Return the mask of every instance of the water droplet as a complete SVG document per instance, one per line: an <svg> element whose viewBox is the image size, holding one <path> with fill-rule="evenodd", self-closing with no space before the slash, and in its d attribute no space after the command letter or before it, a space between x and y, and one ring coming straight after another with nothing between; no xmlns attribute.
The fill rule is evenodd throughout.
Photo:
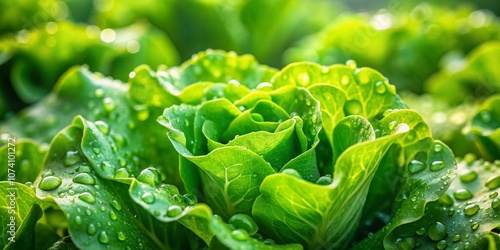
<svg viewBox="0 0 500 250"><path fill-rule="evenodd" d="M430 170L433 171L437 171L442 169L447 165L442 161L435 161L431 163Z"/></svg>
<svg viewBox="0 0 500 250"><path fill-rule="evenodd" d="M114 211L110 211L109 213L110 217L112 220L116 220L117 218L117 216L115 212Z"/></svg>
<svg viewBox="0 0 500 250"><path fill-rule="evenodd" d="M398 124L398 122L396 121L391 121L389 124L389 128L390 130L394 130Z"/></svg>
<svg viewBox="0 0 500 250"><path fill-rule="evenodd" d="M446 193L445 193L439 198L439 202L444 205L446 206L450 206L454 204L454 201L452 197Z"/></svg>
<svg viewBox="0 0 500 250"><path fill-rule="evenodd" d="M471 229L474 230L478 229L479 225L479 223L477 222L473 222L471 225Z"/></svg>
<svg viewBox="0 0 500 250"><path fill-rule="evenodd" d="M117 145L121 147L125 146L126 142L126 139L120 134L113 134L112 136L113 140Z"/></svg>
<svg viewBox="0 0 500 250"><path fill-rule="evenodd" d="M498 192L495 191L489 194L489 198L492 199L496 198L498 196Z"/></svg>
<svg viewBox="0 0 500 250"><path fill-rule="evenodd" d="M463 182L468 183L473 181L476 180L478 175L477 174L474 170L469 169L465 169L460 175L460 180Z"/></svg>
<svg viewBox="0 0 500 250"><path fill-rule="evenodd" d="M271 83L267 82L261 82L263 83L259 83L256 87L257 90L272 89L273 85Z"/></svg>
<svg viewBox="0 0 500 250"><path fill-rule="evenodd" d="M123 241L127 238L126 237L124 233L120 231L121 232L118 232L117 236L118 240Z"/></svg>
<svg viewBox="0 0 500 250"><path fill-rule="evenodd" d="M500 187L500 176L490 176L486 181L485 186L489 189L495 189L499 187Z"/></svg>
<svg viewBox="0 0 500 250"><path fill-rule="evenodd" d="M321 185L328 185L332 183L333 181L331 177L329 176L321 176L316 182L316 184Z"/></svg>
<svg viewBox="0 0 500 250"><path fill-rule="evenodd" d="M103 172L107 174L115 176L114 175L115 169L116 168L107 161L103 161L101 164L101 168Z"/></svg>
<svg viewBox="0 0 500 250"><path fill-rule="evenodd" d="M384 83L385 82L380 81L375 84L375 91L379 94L383 94L385 93L387 89Z"/></svg>
<svg viewBox="0 0 500 250"><path fill-rule="evenodd" d="M127 178L129 177L129 173L127 169L125 168L121 168L117 170L114 174L114 178L116 179L120 179Z"/></svg>
<svg viewBox="0 0 500 250"><path fill-rule="evenodd" d="M298 171L297 170L288 168L289 169L285 169L281 172L284 174L285 174L296 177L297 178L302 179L302 177Z"/></svg>
<svg viewBox="0 0 500 250"><path fill-rule="evenodd" d="M408 238L401 239L398 243L398 249L406 250L410 250L415 248L415 244L416 244L415 240L412 238L408 237Z"/></svg>
<svg viewBox="0 0 500 250"><path fill-rule="evenodd" d="M68 151L67 153L66 151L66 156L63 163L66 166L71 166L77 163L81 160L81 158L78 151Z"/></svg>
<svg viewBox="0 0 500 250"><path fill-rule="evenodd" d="M263 244L268 245L274 245L276 244L274 240L272 239L266 239L262 241Z"/></svg>
<svg viewBox="0 0 500 250"><path fill-rule="evenodd" d="M96 233L96 229L95 225L91 223L87 228L87 232L91 235L94 235Z"/></svg>
<svg viewBox="0 0 500 250"><path fill-rule="evenodd" d="M169 194L173 196L174 195L179 193L179 192L178 188L174 185L168 184L163 184L162 183L161 188L164 190Z"/></svg>
<svg viewBox="0 0 500 250"><path fill-rule="evenodd" d="M429 227L428 232L430 238L435 241L438 241L444 238L447 233L447 229L445 225L440 222L435 222L434 224Z"/></svg>
<svg viewBox="0 0 500 250"><path fill-rule="evenodd" d="M94 179L90 174L86 173L79 173L73 177L73 182L82 184L91 185L95 184L95 180Z"/></svg>
<svg viewBox="0 0 500 250"><path fill-rule="evenodd" d="M88 203L95 203L96 199L95 196L88 192L84 192L77 197L80 199Z"/></svg>
<svg viewBox="0 0 500 250"><path fill-rule="evenodd" d="M452 236L452 241L454 242L456 242L460 241L461 237L461 235L460 234L456 234Z"/></svg>
<svg viewBox="0 0 500 250"><path fill-rule="evenodd" d="M146 203L151 204L155 202L155 198L154 194L150 193L151 192L148 192L144 193L141 197L141 199Z"/></svg>
<svg viewBox="0 0 500 250"><path fill-rule="evenodd" d="M46 191L50 191L55 189L61 185L62 181L62 179L58 177L54 176L45 176L41 181L38 186L41 189Z"/></svg>
<svg viewBox="0 0 500 250"><path fill-rule="evenodd" d="M108 236L106 231L102 231L99 235L98 238L99 242L103 243L101 244L105 244L109 243L109 236Z"/></svg>
<svg viewBox="0 0 500 250"><path fill-rule="evenodd" d="M121 210L121 206L119 202L117 200L113 200L112 199L111 204L115 209L119 211Z"/></svg>
<svg viewBox="0 0 500 250"><path fill-rule="evenodd" d="M346 62L346 66L350 68L351 69L355 69L357 68L357 64L355 60L347 60Z"/></svg>
<svg viewBox="0 0 500 250"><path fill-rule="evenodd" d="M442 145L441 145L437 143L434 145L434 151L436 152L440 152L442 149Z"/></svg>
<svg viewBox="0 0 500 250"><path fill-rule="evenodd" d="M97 121L93 124L95 124L99 131L106 135L108 135L110 131L110 127L109 126L106 122L102 121Z"/></svg>
<svg viewBox="0 0 500 250"><path fill-rule="evenodd" d="M170 205L172 206L168 207L167 211L166 216L171 217L175 217L181 214L183 210L180 206L176 205Z"/></svg>
<svg viewBox="0 0 500 250"><path fill-rule="evenodd" d="M412 160L409 165L408 167L408 171L413 174L417 173L425 169L426 167L426 166L423 162L416 160Z"/></svg>
<svg viewBox="0 0 500 250"><path fill-rule="evenodd" d="M146 168L137 176L137 180L141 182L145 183L153 187L158 186L161 182L161 175L158 170L157 170L153 168Z"/></svg>
<svg viewBox="0 0 500 250"><path fill-rule="evenodd" d="M364 70L360 70L357 74L357 78L359 83L363 85L369 83L371 79L370 78L369 72ZM384 88L385 89L385 87L386 86L382 85ZM385 92L385 90L383 91ZM377 89L376 90L377 92Z"/></svg>
<svg viewBox="0 0 500 250"><path fill-rule="evenodd" d="M248 233L245 230L241 229L236 229L231 232L231 234L234 239L242 241L248 239L249 237Z"/></svg>
<svg viewBox="0 0 500 250"><path fill-rule="evenodd" d="M75 218L75 222L77 225L81 225L82 224L82 220L80 216L76 216Z"/></svg>
<svg viewBox="0 0 500 250"><path fill-rule="evenodd" d="M495 197L492 201L491 206L494 210L495 209L500 206L500 199L496 198Z"/></svg>
<svg viewBox="0 0 500 250"><path fill-rule="evenodd" d="M148 119L150 115L150 111L148 106L144 105L138 105L134 107L134 109L136 112L136 116L137 120L142 121L144 121Z"/></svg>
<svg viewBox="0 0 500 250"><path fill-rule="evenodd" d="M472 194L468 189L458 189L453 193L455 198L458 200L466 200L472 198L473 195Z"/></svg>
<svg viewBox="0 0 500 250"><path fill-rule="evenodd" d="M442 240L438 242L436 246L438 248L436 249L442 250L447 248L448 244L449 243L445 240Z"/></svg>
<svg viewBox="0 0 500 250"><path fill-rule="evenodd" d="M185 203L189 206L193 206L197 204L198 202L196 195L192 194L187 193L189 194L184 194L183 197Z"/></svg>
<svg viewBox="0 0 500 250"><path fill-rule="evenodd" d="M426 229L425 228L421 228L416 230L416 234L421 236L425 234L426 233Z"/></svg>
<svg viewBox="0 0 500 250"><path fill-rule="evenodd" d="M98 89L95 90L95 96L98 98L102 98L104 96L104 92L103 89L98 88Z"/></svg>
<svg viewBox="0 0 500 250"><path fill-rule="evenodd" d="M305 72L298 75L298 83L304 87L308 85L310 81L310 77L308 73Z"/></svg>
<svg viewBox="0 0 500 250"><path fill-rule="evenodd" d="M103 100L103 106L104 110L108 112L112 112L116 107L116 103L115 102L112 98L106 97Z"/></svg>
<svg viewBox="0 0 500 250"><path fill-rule="evenodd" d="M100 153L100 149L98 148L93 148L93 152L97 155L101 154Z"/></svg>
<svg viewBox="0 0 500 250"><path fill-rule="evenodd" d="M480 209L479 205L475 204L470 204L464 207L464 214L469 215L467 216L471 216L477 213L479 210Z"/></svg>
<svg viewBox="0 0 500 250"><path fill-rule="evenodd" d="M346 116L351 115L356 115L361 114L363 110L360 102L356 100L349 100L351 101L347 101L344 106L344 111L346 115Z"/></svg>
<svg viewBox="0 0 500 250"><path fill-rule="evenodd" d="M347 85L349 84L351 80L349 76L348 75L344 75L342 76L340 81L342 85Z"/></svg>
<svg viewBox="0 0 500 250"><path fill-rule="evenodd" d="M242 229L250 235L254 235L258 231L258 227L254 220L249 216L245 214L235 214L229 219L228 223L234 225L236 229Z"/></svg>

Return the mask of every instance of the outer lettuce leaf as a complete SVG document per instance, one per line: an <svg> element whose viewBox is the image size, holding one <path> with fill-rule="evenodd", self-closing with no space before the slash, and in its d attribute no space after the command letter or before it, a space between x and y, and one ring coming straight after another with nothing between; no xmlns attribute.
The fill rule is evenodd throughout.
<svg viewBox="0 0 500 250"><path fill-rule="evenodd" d="M475 114L468 123L466 130L466 132L474 135L476 144L482 153L487 159L494 160L500 159L500 95L494 95L489 98L480 106Z"/></svg>
<svg viewBox="0 0 500 250"><path fill-rule="evenodd" d="M184 184L189 192L204 193L206 199L217 214L228 217L236 213L249 213L254 200L259 194L258 187L265 176L290 168L295 169L309 180L316 180L319 176L316 166L314 148L318 141L317 133L319 132L321 122L319 105L304 88L289 87L271 92L252 92L233 104L226 99L217 99L205 102L199 106L184 105L174 106L165 110L164 114L158 121L169 129L168 135L177 151L182 155L180 170ZM197 175L200 174L203 185L203 192L199 189Z"/></svg>
<svg viewBox="0 0 500 250"><path fill-rule="evenodd" d="M15 175L15 181L19 183L34 182L42 167L40 162L42 162L46 152L46 148L42 147L37 143L31 140L25 139L17 139L9 144L9 138L6 133L2 139L6 139L5 144L0 149L0 181L5 181L9 179L9 169L13 170ZM9 156L10 154L14 155L13 161L9 162ZM15 137L9 137L13 139Z"/></svg>
<svg viewBox="0 0 500 250"><path fill-rule="evenodd" d="M483 43L468 54L466 58L461 58L450 60L450 65L456 67L448 67L437 73L426 82L426 88L428 93L435 97L454 105L463 102L463 100L475 100L484 98L500 91L500 75L496 67L500 62L500 43L499 40ZM454 93L450 96L448 93ZM454 66L459 64L459 67Z"/></svg>
<svg viewBox="0 0 500 250"><path fill-rule="evenodd" d="M361 138L354 140L347 140L353 143L346 148L338 158L333 174L333 182L327 186L311 183L291 175L283 174L277 174L266 177L260 188L261 194L255 202L252 213L265 234L274 236L279 242L295 242L303 244L307 248L345 248L357 227L360 219L363 205L372 179L380 162L391 145L397 138L402 136L401 132L407 132L408 127L385 128L390 135L375 139L373 129L367 120L359 116L348 116L335 128L349 132L347 136L353 138L358 134L362 134Z"/></svg>
<svg viewBox="0 0 500 250"><path fill-rule="evenodd" d="M422 248L481 249L496 249L495 228L499 227L498 211L499 201L497 197L499 184L498 179L498 165L483 161L464 160L459 163L458 173L459 178L454 179L449 189L442 195L438 201L427 204L424 216L417 221L398 227L385 240L384 245L386 249L410 249L418 246ZM378 239L376 234L373 238L366 240L360 244L359 249L369 246L373 246Z"/></svg>
<svg viewBox="0 0 500 250"><path fill-rule="evenodd" d="M42 211L36 199L35 194L28 186L10 181L2 181L0 184L1 189L0 194L0 217L2 232L2 236L0 236L0 244L3 249L35 249L35 239L33 236L36 223L42 215ZM14 222L10 219L14 217ZM11 225L12 221L15 225Z"/></svg>

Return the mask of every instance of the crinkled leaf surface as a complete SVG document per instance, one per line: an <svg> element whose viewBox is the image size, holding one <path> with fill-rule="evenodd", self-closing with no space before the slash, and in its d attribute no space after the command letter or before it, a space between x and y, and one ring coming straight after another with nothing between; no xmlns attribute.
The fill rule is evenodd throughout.
<svg viewBox="0 0 500 250"><path fill-rule="evenodd" d="M34 234L36 222L39 220L42 215L42 211L36 199L35 194L28 186L10 181L1 181L0 184L0 219L2 231L2 235L0 237L0 244L3 249L35 249L35 241ZM14 221L10 219L14 217Z"/></svg>
<svg viewBox="0 0 500 250"><path fill-rule="evenodd" d="M257 222L266 234L270 235L280 242L295 242L303 244L306 248L342 248L351 238L358 225L364 203L371 181L381 160L393 142L404 134L399 133L397 128L386 128L390 135L375 139L371 136L363 137L360 143L353 145L345 150L338 159L333 174L333 182L325 186L308 182L288 174L277 174L266 177L260 188L261 194L255 202L252 212ZM359 116L345 117L345 124L352 123L357 125L350 127L352 134L358 133L363 134L365 130L371 130L374 135L373 129L367 120ZM345 130L342 125L338 129Z"/></svg>

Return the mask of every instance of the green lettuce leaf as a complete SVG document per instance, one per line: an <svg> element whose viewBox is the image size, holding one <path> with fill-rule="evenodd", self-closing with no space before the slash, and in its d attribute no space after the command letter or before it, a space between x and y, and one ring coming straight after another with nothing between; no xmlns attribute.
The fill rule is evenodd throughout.
<svg viewBox="0 0 500 250"><path fill-rule="evenodd" d="M2 236L0 236L0 244L3 249L35 249L35 238L33 237L36 223L42 215L42 211L39 205L34 192L28 186L11 181L1 181L0 184L1 189L0 208L0 217L2 232Z"/></svg>
<svg viewBox="0 0 500 250"><path fill-rule="evenodd" d="M474 116L469 120L466 132L473 135L476 143L480 151L487 159L494 160L500 159L500 95L493 95L486 100L478 109Z"/></svg>

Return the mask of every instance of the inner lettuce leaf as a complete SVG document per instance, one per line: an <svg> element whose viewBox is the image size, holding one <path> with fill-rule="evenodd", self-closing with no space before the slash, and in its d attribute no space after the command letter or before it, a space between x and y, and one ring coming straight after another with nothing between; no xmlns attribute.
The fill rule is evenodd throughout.
<svg viewBox="0 0 500 250"><path fill-rule="evenodd" d="M316 167L314 146L319 142L318 136L321 126L321 115L318 103L306 89L291 86L268 92L255 90L234 103L224 98L209 100L197 106L187 105L174 106L166 109L158 121L169 129L168 136L176 149L182 156L180 168L181 176L188 191L203 194L216 213L228 217L236 213L250 213L253 201L259 194L258 187L265 176L288 169L294 169L309 180L314 181L320 177ZM196 176L200 176L203 188L201 192Z"/></svg>

